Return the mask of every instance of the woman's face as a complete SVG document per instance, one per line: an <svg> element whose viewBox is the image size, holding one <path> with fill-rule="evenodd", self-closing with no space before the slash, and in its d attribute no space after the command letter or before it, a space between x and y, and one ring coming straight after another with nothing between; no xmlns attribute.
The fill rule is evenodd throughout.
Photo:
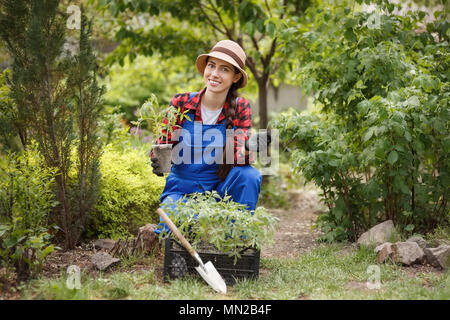
<svg viewBox="0 0 450 320"><path fill-rule="evenodd" d="M207 88L210 92L219 93L223 92L227 92L233 83L238 81L242 76L241 72L235 74L235 69L233 65L220 59L209 57L207 64L204 71L204 81Z"/></svg>

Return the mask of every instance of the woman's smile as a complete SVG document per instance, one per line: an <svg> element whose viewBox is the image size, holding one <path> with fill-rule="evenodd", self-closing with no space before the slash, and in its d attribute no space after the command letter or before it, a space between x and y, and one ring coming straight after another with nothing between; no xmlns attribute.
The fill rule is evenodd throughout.
<svg viewBox="0 0 450 320"><path fill-rule="evenodd" d="M216 87L220 85L222 83L220 82L215 80L209 79L209 82L211 86Z"/></svg>

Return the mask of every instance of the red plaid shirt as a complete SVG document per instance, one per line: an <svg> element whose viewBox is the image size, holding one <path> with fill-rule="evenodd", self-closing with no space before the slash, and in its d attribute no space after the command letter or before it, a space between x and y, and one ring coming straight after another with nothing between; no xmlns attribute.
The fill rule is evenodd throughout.
<svg viewBox="0 0 450 320"><path fill-rule="evenodd" d="M254 162L254 156L245 155L245 151L244 142L248 139L249 131L251 128L251 108L249 103L246 99L239 97L237 103L235 121L234 119L235 134L234 138L235 144L234 161L235 165L246 165ZM171 100L170 105L177 108L179 107L182 114L186 109L195 110L195 117L194 121L198 121L202 122L201 111L201 98L206 90L206 87L195 95L194 95L188 103L190 93L184 93L176 94ZM224 122L226 118L226 112L229 104L226 101L217 121L217 125ZM172 136L169 132L168 139L170 143L175 145L178 141L172 140ZM181 121L178 117L176 124L181 127L186 119ZM165 135L164 138L160 139L157 143L165 143ZM163 122L167 125L168 121L166 117ZM174 126L174 131L179 127ZM167 133L163 130L164 135Z"/></svg>

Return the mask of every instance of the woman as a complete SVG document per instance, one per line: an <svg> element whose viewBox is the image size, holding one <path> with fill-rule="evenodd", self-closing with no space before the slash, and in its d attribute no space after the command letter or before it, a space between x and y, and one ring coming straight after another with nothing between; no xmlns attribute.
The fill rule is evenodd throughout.
<svg viewBox="0 0 450 320"><path fill-rule="evenodd" d="M235 42L228 40L224 40L217 43L208 54L199 55L196 62L197 69L202 73L205 86L203 90L197 93L188 93L178 94L173 97L170 106L180 108L181 113L189 109L188 114L191 121L185 119L181 121L177 118L177 125L183 129L182 138L175 139L175 135L168 135L169 143L183 143L182 148L183 152L189 149L194 158L197 151L204 155L207 148L212 146L220 149L222 160L212 164L202 156L201 162L187 163L180 163L175 160L160 199L163 207L168 206L174 208L174 202L190 193L216 190L221 197L227 194L236 202L246 205L248 210L255 210L260 191L261 177L260 172L249 165L248 146L248 135L251 125L251 109L249 103L246 99L237 96L237 89L245 87L249 78L244 70L246 55L242 48ZM207 132L220 132L221 137L209 144L205 137ZM152 162L153 172L158 175L163 175L159 170L158 160L152 156ZM168 226L162 220L155 232L159 234L164 227L169 232ZM227 154L226 150L231 150L233 155L231 161ZM229 135L230 130L234 130L234 136Z"/></svg>

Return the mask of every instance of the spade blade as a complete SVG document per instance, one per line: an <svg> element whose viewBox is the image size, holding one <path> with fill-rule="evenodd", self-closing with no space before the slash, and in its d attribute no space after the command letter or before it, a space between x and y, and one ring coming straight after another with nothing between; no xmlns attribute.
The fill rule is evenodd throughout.
<svg viewBox="0 0 450 320"><path fill-rule="evenodd" d="M218 292L225 294L226 294L227 290L227 288L225 282L214 266L211 261L208 261L208 262L195 268L197 271L202 277L212 288Z"/></svg>

